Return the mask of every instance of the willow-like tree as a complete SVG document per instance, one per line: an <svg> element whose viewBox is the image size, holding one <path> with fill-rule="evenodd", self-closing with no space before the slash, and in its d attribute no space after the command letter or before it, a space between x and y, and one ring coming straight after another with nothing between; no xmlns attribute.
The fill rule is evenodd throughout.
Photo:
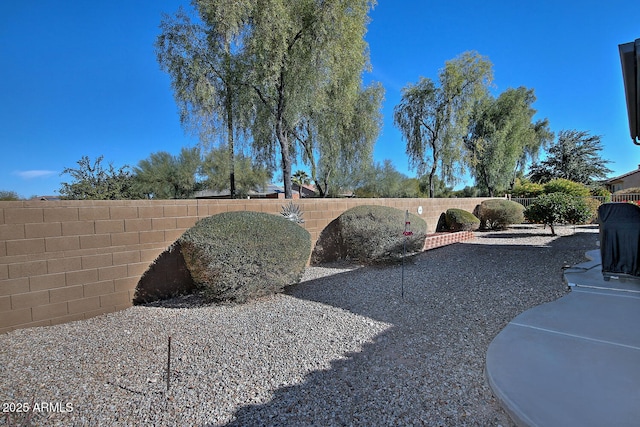
<svg viewBox="0 0 640 427"><path fill-rule="evenodd" d="M285 197L291 198L291 171L292 161L297 155L298 144L308 141L322 131L317 128L321 122L328 126L337 122L329 119L329 111L337 107L336 115L348 120L354 116L342 110L352 108L360 90L361 75L368 63L368 50L364 36L369 19L367 14L376 1L370 0L299 0L294 2L285 0L266 0L256 9L247 50L248 59L251 63L253 86L259 100L256 111L257 115L253 134L254 142L261 151L268 153L279 152L285 193ZM334 153L339 152L334 144L325 145L319 141L318 146L326 157L334 157ZM309 151L307 147L302 146L303 151Z"/></svg>
<svg viewBox="0 0 640 427"><path fill-rule="evenodd" d="M369 12L375 0L299 0L295 1L281 0L194 0L193 4L199 12L201 24L193 24L183 12L173 19L166 17L158 41L159 60L170 73L181 110L198 117L197 124L206 130L210 123L225 122L229 127L228 112L231 105L233 127L238 130L250 129L254 151L259 159L268 159L272 162L279 154L286 198L292 198L291 169L313 114L320 115L326 106L327 92L337 87L335 105L350 105L362 72L367 61L367 45L364 39ZM252 114L249 121L239 120L243 111Z"/></svg>
<svg viewBox="0 0 640 427"><path fill-rule="evenodd" d="M541 148L553 139L547 119L532 121L537 111L531 107L536 100L534 90L521 87L516 89L508 89L497 98L487 97L477 104L470 124L469 133L465 141L469 169L476 182L476 186L485 194L494 197L498 191L509 189L514 185L516 176L522 172L528 161L536 159Z"/></svg>
<svg viewBox="0 0 640 427"><path fill-rule="evenodd" d="M310 166L311 178L314 182L320 197L325 197L338 191L337 185L340 181L343 185L347 182L339 177L353 177L373 163L373 148L382 124L381 108L384 95L384 90L381 84L375 82L364 88L355 90L344 99L336 94L345 95L337 86L326 94L328 98L321 109L312 113L306 123L306 129L300 142L303 149L303 162ZM353 188L353 182L348 185Z"/></svg>
<svg viewBox="0 0 640 427"><path fill-rule="evenodd" d="M175 98L179 108L181 122L190 131L199 135L204 147L208 147L212 144L226 145L228 151L227 156L228 184L232 198L236 198L235 169L234 165L236 140L247 135L251 118L246 86L243 80L244 71L237 55L243 47L243 33L255 1L251 0L194 1L200 19L195 23L182 8L173 17L165 14L160 26L161 32L156 41L157 58L161 66L170 76Z"/></svg>
<svg viewBox="0 0 640 427"><path fill-rule="evenodd" d="M427 175L429 183L429 197L434 197L434 189L435 178L438 174L445 183L450 184L456 183L464 168L464 140L474 105L487 95L489 86L493 78L492 63L486 58L475 52L466 52L458 57L445 63L445 67L439 73L439 86L429 78L421 77L417 84L410 84L403 88L401 102L394 108L394 122L406 141L406 149L410 166L417 169L418 175Z"/></svg>

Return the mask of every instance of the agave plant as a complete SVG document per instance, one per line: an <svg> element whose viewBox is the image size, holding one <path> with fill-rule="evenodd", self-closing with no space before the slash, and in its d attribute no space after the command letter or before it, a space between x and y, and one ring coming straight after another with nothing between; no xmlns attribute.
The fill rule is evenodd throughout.
<svg viewBox="0 0 640 427"><path fill-rule="evenodd" d="M301 210L300 206L294 204L290 201L288 205L282 207L281 214L286 218L297 223L304 223L304 219L302 218L303 214L302 210Z"/></svg>

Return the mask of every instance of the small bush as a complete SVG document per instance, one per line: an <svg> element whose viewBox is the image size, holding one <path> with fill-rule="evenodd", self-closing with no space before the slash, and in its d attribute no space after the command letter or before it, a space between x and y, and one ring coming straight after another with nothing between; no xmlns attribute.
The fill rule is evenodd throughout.
<svg viewBox="0 0 640 427"><path fill-rule="evenodd" d="M558 192L539 196L525 211L525 217L531 222L549 225L551 230L552 235L556 235L554 225L559 224L578 224L585 223L593 215L584 198L579 196L573 196L569 194Z"/></svg>
<svg viewBox="0 0 640 427"><path fill-rule="evenodd" d="M455 208L450 208L445 213L445 228L449 231L470 231L477 230L480 225L480 220L473 214L464 210Z"/></svg>
<svg viewBox="0 0 640 427"><path fill-rule="evenodd" d="M604 202L607 203L611 201L611 192L609 192L606 188L602 187L593 187L591 188L590 189L590 195L596 197L602 197L604 198Z"/></svg>
<svg viewBox="0 0 640 427"><path fill-rule="evenodd" d="M478 217L480 221L480 227L484 229L504 229L513 224L520 224L525 220L523 215L524 207L520 204L511 200L499 199L490 199L482 202L478 208Z"/></svg>
<svg viewBox="0 0 640 427"><path fill-rule="evenodd" d="M202 219L180 237L179 241L186 264L197 287L203 290L207 300L213 302L241 302L267 294L279 292L286 286L299 281L309 258L311 246L310 234L298 224L283 217L259 212L228 212Z"/></svg>
<svg viewBox="0 0 640 427"><path fill-rule="evenodd" d="M405 221L405 211L389 207L381 206L362 205L347 210L325 228L319 238L312 256L312 263L319 263L347 259L365 263L378 263L400 258L403 253ZM427 226L426 221L413 214L409 214L410 228L413 235L406 237L406 249L407 253L417 252L423 249Z"/></svg>
<svg viewBox="0 0 640 427"><path fill-rule="evenodd" d="M590 196L590 191L588 187L583 184L565 179L560 178L549 181L544 185L544 194L563 193L575 196L586 197Z"/></svg>
<svg viewBox="0 0 640 427"><path fill-rule="evenodd" d="M585 198L584 201L589 210L591 214L589 218L585 221L586 223L593 224L598 222L598 209L601 204L603 203L598 200L593 198Z"/></svg>

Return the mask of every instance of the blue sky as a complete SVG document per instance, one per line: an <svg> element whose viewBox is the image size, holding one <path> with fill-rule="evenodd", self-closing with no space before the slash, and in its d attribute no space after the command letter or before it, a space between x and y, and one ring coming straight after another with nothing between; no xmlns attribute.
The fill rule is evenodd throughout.
<svg viewBox="0 0 640 427"><path fill-rule="evenodd" d="M162 12L173 14L181 4L188 6L188 0L116 0L108 2L89 2L82 0L0 1L0 176L0 190L16 191L21 196L54 195L68 176L59 176L64 167L73 167L84 154L93 159L100 155L117 167L127 164L133 166L153 152L166 151L177 154L181 147L197 145L197 139L185 133L180 124L168 77L158 66L153 48ZM416 174L408 168L404 142L393 124L393 107L399 102L402 88L424 76L435 80L445 61L474 49L494 63L495 95L511 87L525 86L536 90L538 118L548 117L552 130L578 129L602 136L604 158L611 160L612 177L637 168L640 161L640 149L630 141L618 49L618 45L640 37L636 0L582 1L539 0L535 2L491 1L378 0L366 38L369 43L373 72L364 79L380 81L386 89L383 130L375 148L375 161L391 159L398 170L412 177Z"/></svg>

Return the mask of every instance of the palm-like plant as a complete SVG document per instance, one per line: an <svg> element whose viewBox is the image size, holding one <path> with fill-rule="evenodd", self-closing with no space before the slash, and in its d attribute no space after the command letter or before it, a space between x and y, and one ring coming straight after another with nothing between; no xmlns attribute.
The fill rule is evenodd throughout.
<svg viewBox="0 0 640 427"><path fill-rule="evenodd" d="M298 184L300 197L303 197L303 194L301 190L302 185L310 184L309 183L309 177L307 173L305 171L301 170L297 170L292 176L292 181L296 184Z"/></svg>

